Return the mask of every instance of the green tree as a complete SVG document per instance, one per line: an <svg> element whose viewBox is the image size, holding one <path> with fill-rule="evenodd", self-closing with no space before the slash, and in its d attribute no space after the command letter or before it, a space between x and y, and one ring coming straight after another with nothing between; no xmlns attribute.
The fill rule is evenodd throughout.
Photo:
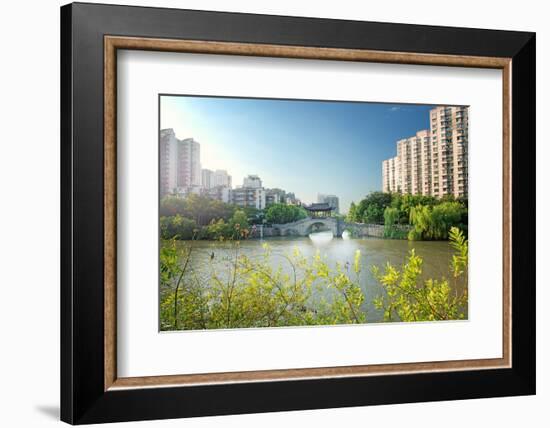
<svg viewBox="0 0 550 428"><path fill-rule="evenodd" d="M191 194L186 197L168 196L161 200L160 211L160 216L174 216L178 214L183 217L193 219L198 226L205 226L211 223L212 220L224 219L225 221L229 220L237 207L201 195Z"/></svg>
<svg viewBox="0 0 550 428"><path fill-rule="evenodd" d="M249 227L248 218L246 214L243 210L236 210L231 219L229 223L229 228L231 231L231 237L234 239L244 239L248 237L249 231Z"/></svg>
<svg viewBox="0 0 550 428"><path fill-rule="evenodd" d="M396 208L399 212L399 218L398 222L401 224L409 224L410 214L410 209L419 205L426 206L432 206L441 203L435 197L424 195L418 195L404 194L394 193L392 196L391 207Z"/></svg>
<svg viewBox="0 0 550 428"><path fill-rule="evenodd" d="M410 222L414 228L409 233L409 239L414 240L444 240L448 238L448 231L453 227L461 226L461 222L465 208L458 202L443 202L435 206L425 205L418 205L410 209Z"/></svg>
<svg viewBox="0 0 550 428"><path fill-rule="evenodd" d="M209 224L212 219L215 215L212 211L213 206L213 202L211 199L194 194L190 194L192 195L187 196L185 200L186 203L185 208L187 215L194 220L197 224L201 226Z"/></svg>
<svg viewBox="0 0 550 428"><path fill-rule="evenodd" d="M283 203L272 204L266 211L265 214L265 218L268 223L281 224L287 223L294 222L307 217L307 214L304 208L298 206L282 204Z"/></svg>
<svg viewBox="0 0 550 428"><path fill-rule="evenodd" d="M400 211L396 208L389 206L384 210L384 237L392 239L405 239L407 236L407 232L402 229L399 224L399 219Z"/></svg>
<svg viewBox="0 0 550 428"><path fill-rule="evenodd" d="M373 203L368 205L364 212L362 221L365 223L380 223L383 219L385 207L381 205L375 204Z"/></svg>
<svg viewBox="0 0 550 428"><path fill-rule="evenodd" d="M265 214L264 210L258 209L254 207L239 207L240 210L244 211L247 217L249 224L262 224L264 219L265 219Z"/></svg>
<svg viewBox="0 0 550 428"><path fill-rule="evenodd" d="M351 222L358 222L357 213L357 207L355 203L353 202L352 201L347 215L346 220L346 221Z"/></svg>
<svg viewBox="0 0 550 428"><path fill-rule="evenodd" d="M191 240L198 231L197 226L195 221L184 217L178 214L174 216L160 218L160 233L162 239L173 239L171 238L186 240Z"/></svg>
<svg viewBox="0 0 550 428"><path fill-rule="evenodd" d="M212 220L210 224L206 227L205 235L207 239L220 240L227 238L231 235L231 230L230 225L226 223L223 219Z"/></svg>
<svg viewBox="0 0 550 428"><path fill-rule="evenodd" d="M187 212L185 212L186 203L184 198L173 196L166 196L161 200L160 207L160 216L174 216L177 214L183 215Z"/></svg>
<svg viewBox="0 0 550 428"><path fill-rule="evenodd" d="M354 221L368 223L374 223L381 224L385 221L383 217L385 208L391 204L393 194L376 191L378 192L372 192L359 202L354 211Z"/></svg>

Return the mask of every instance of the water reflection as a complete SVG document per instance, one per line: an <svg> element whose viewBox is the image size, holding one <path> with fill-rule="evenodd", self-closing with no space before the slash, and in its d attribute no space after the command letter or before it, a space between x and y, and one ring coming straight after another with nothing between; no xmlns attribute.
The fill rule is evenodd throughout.
<svg viewBox="0 0 550 428"><path fill-rule="evenodd" d="M309 234L309 238L316 246L325 245L329 243L333 239L333 235L332 231L323 231L321 232L317 232L311 233Z"/></svg>

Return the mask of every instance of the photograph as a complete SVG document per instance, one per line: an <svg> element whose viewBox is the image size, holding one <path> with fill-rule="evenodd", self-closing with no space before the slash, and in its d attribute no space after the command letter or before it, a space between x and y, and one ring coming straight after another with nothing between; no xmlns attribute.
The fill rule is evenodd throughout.
<svg viewBox="0 0 550 428"><path fill-rule="evenodd" d="M159 93L159 331L325 326L399 322L468 321L468 106L411 104L323 100L245 98Z"/></svg>

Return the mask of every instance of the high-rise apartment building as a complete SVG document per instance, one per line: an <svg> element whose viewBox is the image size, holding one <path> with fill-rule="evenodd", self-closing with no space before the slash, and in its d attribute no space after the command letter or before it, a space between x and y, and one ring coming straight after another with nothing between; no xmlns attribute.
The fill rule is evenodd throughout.
<svg viewBox="0 0 550 428"><path fill-rule="evenodd" d="M194 187L200 186L201 182L200 153L200 144L191 138L181 140L177 139L173 129L164 129L160 131L160 151L159 155L160 171L160 190L161 196L173 193L180 193Z"/></svg>
<svg viewBox="0 0 550 428"><path fill-rule="evenodd" d="M412 177L411 172L412 168L411 161L411 153L412 145L414 145L415 137L399 140L397 143L397 156L399 167L401 173L398 182L399 187L403 193L412 193Z"/></svg>
<svg viewBox="0 0 550 428"><path fill-rule="evenodd" d="M214 186L214 173L212 170L208 169L202 169L201 172L201 184L202 188L207 190L213 188Z"/></svg>
<svg viewBox="0 0 550 428"><path fill-rule="evenodd" d="M432 173L431 154L432 148L430 131L424 130L417 132L418 147L419 151L417 154L418 176L417 185L417 194L430 195L432 194Z"/></svg>
<svg viewBox="0 0 550 428"><path fill-rule="evenodd" d="M432 147L431 156L432 175L431 194L440 197L444 195L451 194L457 197L467 196L468 192L468 107L437 107L430 111L430 122Z"/></svg>
<svg viewBox="0 0 550 428"><path fill-rule="evenodd" d="M430 133L427 129L417 132L414 136L397 141L397 156L384 161L382 165L383 179L383 191L401 191L402 193L419 194L430 194L430 172L431 167L429 162L430 138Z"/></svg>
<svg viewBox="0 0 550 428"><path fill-rule="evenodd" d="M447 107L443 106L434 108L430 112L430 130L420 130L414 136L397 141L397 156L383 161L382 166L382 191L387 192L396 192L429 195L440 197L447 195L452 195L456 197L468 197L468 168L467 164L468 134L468 107Z"/></svg>
<svg viewBox="0 0 550 428"><path fill-rule="evenodd" d="M399 159L397 156L386 160L384 160L382 164L383 178L383 192L388 192L397 191L398 185L401 186L398 182L400 175L399 173L400 169L398 168L399 164Z"/></svg>
<svg viewBox="0 0 550 428"><path fill-rule="evenodd" d="M186 189L195 186L200 186L201 182L200 153L200 144L192 138L188 138L183 140L178 140L178 148L177 152L178 154L177 167L178 171L177 176L177 187Z"/></svg>
<svg viewBox="0 0 550 428"><path fill-rule="evenodd" d="M160 193L161 197L167 194L174 193L177 187L177 141L173 129L165 129L160 131L160 148L159 152L160 180Z"/></svg>

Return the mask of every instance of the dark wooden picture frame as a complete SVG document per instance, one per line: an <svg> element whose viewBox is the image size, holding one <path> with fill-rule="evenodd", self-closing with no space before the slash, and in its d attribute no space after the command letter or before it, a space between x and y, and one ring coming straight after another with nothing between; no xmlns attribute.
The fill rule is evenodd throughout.
<svg viewBox="0 0 550 428"><path fill-rule="evenodd" d="M73 424L334 407L533 394L535 389L535 35L530 33L241 14L85 4L64 5L61 10L61 188L62 192L61 375L61 419ZM116 50L129 49L181 52L473 67L502 69L503 77L503 345L502 359L320 368L137 378L116 378Z"/></svg>

